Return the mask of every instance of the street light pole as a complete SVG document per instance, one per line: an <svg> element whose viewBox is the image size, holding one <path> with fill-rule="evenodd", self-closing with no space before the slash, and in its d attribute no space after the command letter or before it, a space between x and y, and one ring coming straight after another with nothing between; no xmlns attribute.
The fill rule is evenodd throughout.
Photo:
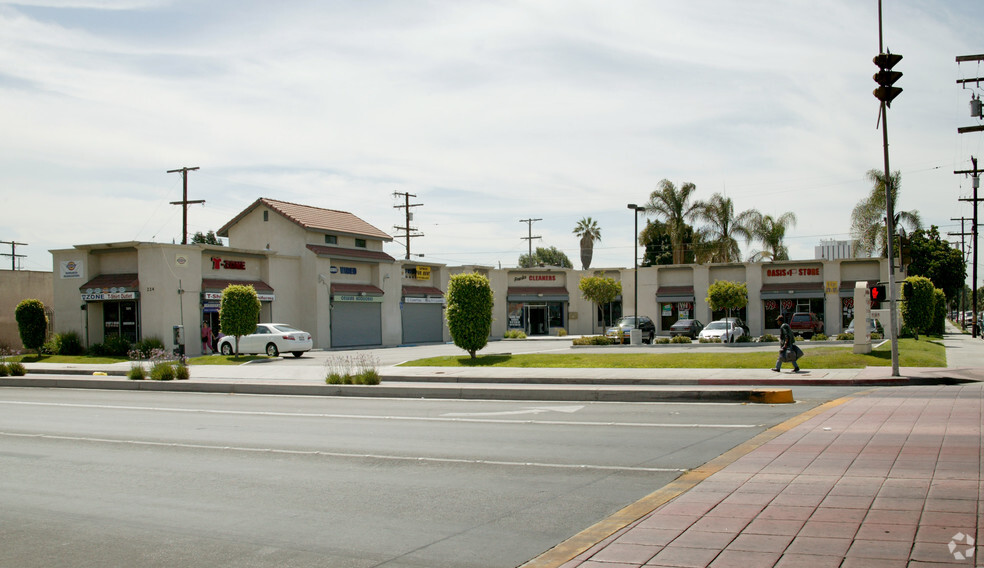
<svg viewBox="0 0 984 568"><path fill-rule="evenodd" d="M634 276L634 286L633 290L634 294L634 308L633 315L636 319L638 325L638 259L637 251L638 247L638 212L647 210L646 208L635 204L628 204L627 208L634 210L634 232L633 236L634 246L634 264L633 268Z"/></svg>

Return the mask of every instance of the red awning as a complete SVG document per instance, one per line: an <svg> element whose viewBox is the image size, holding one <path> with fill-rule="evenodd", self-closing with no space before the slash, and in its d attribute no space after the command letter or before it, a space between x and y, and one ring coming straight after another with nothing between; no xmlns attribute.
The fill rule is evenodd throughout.
<svg viewBox="0 0 984 568"><path fill-rule="evenodd" d="M402 294L405 296L443 296L443 292L439 288L422 286L402 286Z"/></svg>
<svg viewBox="0 0 984 568"><path fill-rule="evenodd" d="M378 295L380 296L384 294L383 290L373 285L359 284L333 283L331 285L331 294L350 295L356 295L361 293L367 295Z"/></svg>
<svg viewBox="0 0 984 568"><path fill-rule="evenodd" d="M231 280L226 279L202 278L202 291L221 291L230 285L251 285L259 293L270 293L275 292L273 288L265 282L261 281Z"/></svg>
<svg viewBox="0 0 984 568"><path fill-rule="evenodd" d="M114 288L123 289L127 291L137 291L139 287L138 275L135 273L127 273L125 274L105 274L97 276L80 286L79 290L84 291L88 289L99 290Z"/></svg>

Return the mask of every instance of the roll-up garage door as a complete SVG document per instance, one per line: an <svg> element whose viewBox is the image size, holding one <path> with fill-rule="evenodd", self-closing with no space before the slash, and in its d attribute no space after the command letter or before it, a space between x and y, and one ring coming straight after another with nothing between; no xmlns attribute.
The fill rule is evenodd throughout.
<svg viewBox="0 0 984 568"><path fill-rule="evenodd" d="M331 341L332 347L378 346L382 344L381 337L381 303L335 302L332 307L331 316Z"/></svg>
<svg viewBox="0 0 984 568"><path fill-rule="evenodd" d="M410 303L404 302L402 316L403 344L434 342L443 342L443 314L442 305L438 303Z"/></svg>

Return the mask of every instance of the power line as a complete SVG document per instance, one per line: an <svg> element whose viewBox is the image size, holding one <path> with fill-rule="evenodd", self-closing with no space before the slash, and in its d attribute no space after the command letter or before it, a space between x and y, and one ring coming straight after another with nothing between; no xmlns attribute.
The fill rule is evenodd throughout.
<svg viewBox="0 0 984 568"><path fill-rule="evenodd" d="M394 192L394 197L402 196L405 200L405 204L401 205L395 205L394 208L405 209L405 225L402 227L398 226L394 226L395 229L405 231L405 235L396 235L396 238L405 238L406 242L406 255L405 257L408 261L411 257L410 238L424 236L424 234L416 232L418 228L411 227L411 223L413 216L411 209L413 207L418 207L423 205L422 203L410 204L410 197L417 197L414 194Z"/></svg>
<svg viewBox="0 0 984 568"><path fill-rule="evenodd" d="M183 246L187 244L187 229L188 227L187 212L189 204L205 203L205 200L198 200L188 201L188 194L187 175L189 171L194 171L199 169L199 167L185 167L180 169L170 170L166 173L174 173L181 172L183 180L183 197L182 201L170 202L170 204L177 205L182 205L183 210L182 241Z"/></svg>
<svg viewBox="0 0 984 568"><path fill-rule="evenodd" d="M521 237L521 240L528 240L529 251L528 253L531 263L533 258L532 255L532 239L542 239L542 236L533 236L531 228L533 222L544 220L539 218L531 218L529 219L520 220L519 222L524 222L528 224L528 237Z"/></svg>
<svg viewBox="0 0 984 568"><path fill-rule="evenodd" d="M16 262L17 258L25 258L27 255L20 255L16 254L16 245L23 245L25 246L29 243L22 243L11 241L0 241L0 244L7 244L11 246L11 253L0 253L0 256L7 256L11 257L11 270L16 270Z"/></svg>

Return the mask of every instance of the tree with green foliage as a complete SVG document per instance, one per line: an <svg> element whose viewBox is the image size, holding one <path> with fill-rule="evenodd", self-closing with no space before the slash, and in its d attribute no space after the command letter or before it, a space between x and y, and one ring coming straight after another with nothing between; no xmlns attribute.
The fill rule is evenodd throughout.
<svg viewBox="0 0 984 568"><path fill-rule="evenodd" d="M748 300L747 284L729 281L719 280L711 284L708 288L708 294L705 300L713 311L717 311L727 309L730 318L732 310L737 310L747 306Z"/></svg>
<svg viewBox="0 0 984 568"><path fill-rule="evenodd" d="M39 357L46 339L48 320L43 302L38 299L25 299L19 303L15 309L15 319L17 323L21 340L26 349L34 350Z"/></svg>
<svg viewBox="0 0 984 568"><path fill-rule="evenodd" d="M194 244L207 244L220 246L224 246L222 242L218 240L217 236L213 230L209 230L207 233L197 232L192 236L191 241Z"/></svg>
<svg viewBox="0 0 984 568"><path fill-rule="evenodd" d="M658 265L674 265L673 246L672 241L666 224L658 220L647 220L646 226L640 231L639 244L645 250L639 265L643 267ZM691 225L687 224L683 229L684 250L683 264L692 264L697 262L697 251L701 248L702 236L699 231L695 231Z"/></svg>
<svg viewBox="0 0 984 568"><path fill-rule="evenodd" d="M573 264L563 251L552 246L549 248L538 247L534 251L532 259L529 254L521 255L518 262L519 268L529 268L541 266L550 267L573 268Z"/></svg>
<svg viewBox="0 0 984 568"><path fill-rule="evenodd" d="M929 230L918 229L912 233L908 240L910 262L908 266L908 274L912 276L923 276L929 278L937 288L940 288L951 301L957 299L966 279L967 274L966 265L963 260L961 251L942 239L939 234L937 226L933 225Z"/></svg>
<svg viewBox="0 0 984 568"><path fill-rule="evenodd" d="M580 239L580 257L582 265L582 270L587 270L590 266L593 255L593 242L601 240L601 231L596 222L590 217L580 219L572 233Z"/></svg>
<svg viewBox="0 0 984 568"><path fill-rule="evenodd" d="M672 245L672 252L673 264L685 264L687 238L687 221L694 219L698 211L698 204L691 201L691 196L696 190L695 184L686 181L678 188L666 178L659 182L656 190L652 192L646 206L646 214L654 215L663 220Z"/></svg>
<svg viewBox="0 0 984 568"><path fill-rule="evenodd" d="M773 261L784 260L789 260L789 253L784 241L787 229L795 225L797 220L794 212L787 212L777 217L769 215L758 215L752 222L752 233L754 238L761 242L763 249L751 255L750 260L756 262L768 259Z"/></svg>
<svg viewBox="0 0 984 568"><path fill-rule="evenodd" d="M751 240L756 220L761 217L756 210L747 210L735 215L732 199L724 196L720 193L716 193L707 201L701 201L697 203L696 218L709 224L706 232L710 251L709 262L740 262L741 258L740 249L736 236L744 239L747 243Z"/></svg>
<svg viewBox="0 0 984 568"><path fill-rule="evenodd" d="M887 211L885 174L882 170L872 169L865 174L872 185L871 193L854 207L851 217L851 233L854 243L854 253L857 257L877 254L887 258L887 230L885 222ZM906 235L905 226L912 232L922 227L918 211L898 211L898 204L901 176L900 171L895 171L890 177L890 192L895 211L893 223L897 235Z"/></svg>
<svg viewBox="0 0 984 568"><path fill-rule="evenodd" d="M611 304L622 291L622 287L621 282L609 277L605 277L600 276L582 277L579 283L579 288L584 298L599 306L609 304L609 319L611 319ZM595 318L592 316L592 328L593 330Z"/></svg>
<svg viewBox="0 0 984 568"><path fill-rule="evenodd" d="M905 325L917 333L928 333L932 331L936 305L935 287L929 279L921 276L911 276L905 279L911 286L912 292L910 297L902 301L899 309L904 321Z"/></svg>
<svg viewBox="0 0 984 568"><path fill-rule="evenodd" d="M475 273L451 275L446 296L446 316L449 330L453 343L460 348L466 350L472 359L476 359L476 352L486 346L491 332L493 300L493 295L488 277Z"/></svg>
<svg viewBox="0 0 984 568"><path fill-rule="evenodd" d="M941 336L945 333L945 323L947 312L947 298L945 292L939 288L934 288L934 293L935 305L932 329L933 334Z"/></svg>
<svg viewBox="0 0 984 568"><path fill-rule="evenodd" d="M235 355L239 357L239 342L241 336L253 333L256 329L260 313L261 305L256 292L252 285L229 285L223 290L220 304L219 317L220 330L223 334L235 337Z"/></svg>

